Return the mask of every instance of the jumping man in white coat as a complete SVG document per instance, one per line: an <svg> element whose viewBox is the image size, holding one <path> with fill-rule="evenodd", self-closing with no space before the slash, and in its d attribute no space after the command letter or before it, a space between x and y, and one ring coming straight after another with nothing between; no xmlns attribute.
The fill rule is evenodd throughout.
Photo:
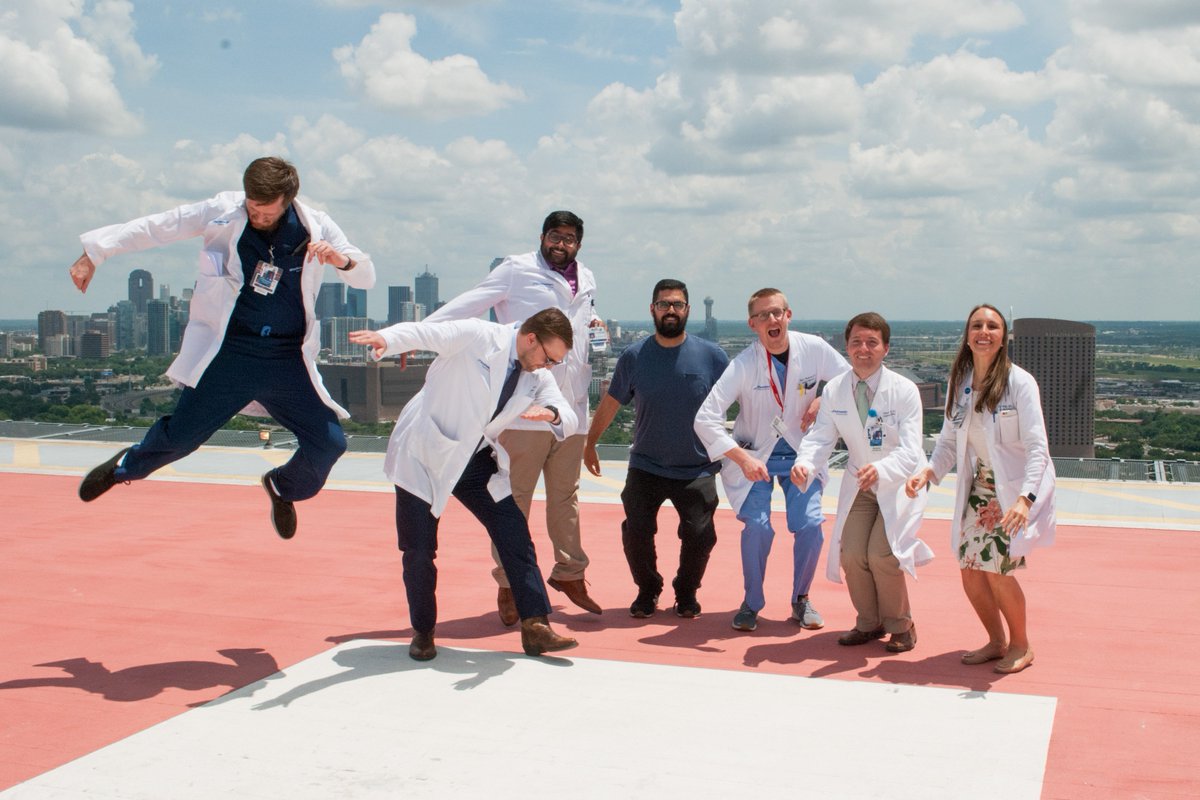
<svg viewBox="0 0 1200 800"><path fill-rule="evenodd" d="M849 458L839 491L838 514L827 560L827 578L839 583L841 565L857 615L855 628L838 638L839 645L861 645L891 633L886 650L897 653L912 650L916 640L904 572L915 575L915 567L931 561L933 552L918 536L927 495L908 497L905 483L914 470L926 464L922 443L922 405L916 384L882 365L890 345L890 327L881 315L869 311L851 318L845 329L846 351L853 369L828 382L814 428L804 437L791 472L791 480L803 490L826 464L839 437L846 443Z"/></svg>
<svg viewBox="0 0 1200 800"><path fill-rule="evenodd" d="M195 450L236 413L269 414L298 437L297 453L284 465L261 476L272 505L271 519L279 537L292 538L298 525L293 502L314 496L347 446L339 420L350 416L325 389L315 362L321 344L314 306L328 264L347 285L365 290L374 286L375 274L371 258L351 244L329 216L295 199L300 185L297 170L282 158L268 157L253 161L243 173L244 192L224 192L208 200L82 234L84 252L69 269L79 291L86 291L99 264L113 256L202 236L198 275L180 351L166 374L184 389L173 413L158 420L138 445L122 450L84 478L78 493L86 503L94 500L120 482L136 481Z"/></svg>
<svg viewBox="0 0 1200 800"><path fill-rule="evenodd" d="M438 522L452 493L485 527L512 582L514 600L520 619L523 650L530 656L575 647L576 640L556 635L547 622L550 606L525 517L511 495L508 454L498 439L500 432L518 419L546 422L560 439L574 431L578 420L546 368L563 362L573 342L571 323L561 311L551 308L538 311L518 327L477 320L400 323L379 331L355 331L348 336L351 342L372 347L374 359L419 350L439 353L428 371L423 389L404 406L389 442L384 469L397 488L396 520L399 546L403 553L403 574L414 633L409 656L420 661L436 657L433 635L436 620L436 558Z"/></svg>

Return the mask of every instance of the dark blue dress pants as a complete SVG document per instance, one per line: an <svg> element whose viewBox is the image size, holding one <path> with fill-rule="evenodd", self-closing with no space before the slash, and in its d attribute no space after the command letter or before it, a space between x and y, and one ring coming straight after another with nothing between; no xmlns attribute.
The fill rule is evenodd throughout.
<svg viewBox="0 0 1200 800"><path fill-rule="evenodd" d="M498 470L491 447L485 447L473 456L451 492L484 526L498 551L501 563L510 581L516 607L522 619L547 615L551 610L526 519L511 495L496 502L487 489L487 482ZM432 516L430 504L398 486L396 486L396 522L399 548L402 552L403 574L412 626L415 632L428 633L433 632L437 617L436 593L437 569L435 564L439 518Z"/></svg>
<svg viewBox="0 0 1200 800"><path fill-rule="evenodd" d="M142 479L161 467L192 453L248 403L258 400L273 418L298 437L298 449L287 463L269 473L282 499L295 501L311 498L322 488L334 464L346 449L345 437L335 412L323 403L313 386L298 346L293 352L257 355L224 345L194 387L185 387L173 413L157 420L140 443L132 448L114 474L122 481Z"/></svg>

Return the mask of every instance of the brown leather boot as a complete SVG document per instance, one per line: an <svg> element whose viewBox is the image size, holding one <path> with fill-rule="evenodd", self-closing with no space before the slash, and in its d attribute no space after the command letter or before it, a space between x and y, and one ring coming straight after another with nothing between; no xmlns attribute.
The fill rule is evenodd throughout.
<svg viewBox="0 0 1200 800"><path fill-rule="evenodd" d="M436 657L437 652L432 631L425 633L419 632L415 632L411 641L409 650L409 654L412 659L420 661L426 661L431 660Z"/></svg>
<svg viewBox="0 0 1200 800"><path fill-rule="evenodd" d="M602 614L602 607L588 595L586 584L583 579L571 580L561 580L554 578L550 578L547 583L551 587L565 594L572 603L585 610L595 614Z"/></svg>
<svg viewBox="0 0 1200 800"><path fill-rule="evenodd" d="M511 588L505 587L499 587L497 597L497 604L499 616L502 623L505 627L512 627L520 620Z"/></svg>
<svg viewBox="0 0 1200 800"><path fill-rule="evenodd" d="M548 652L560 651L576 647L578 643L575 639L558 635L551 628L545 616L521 619L521 636L523 649L526 655L535 656Z"/></svg>

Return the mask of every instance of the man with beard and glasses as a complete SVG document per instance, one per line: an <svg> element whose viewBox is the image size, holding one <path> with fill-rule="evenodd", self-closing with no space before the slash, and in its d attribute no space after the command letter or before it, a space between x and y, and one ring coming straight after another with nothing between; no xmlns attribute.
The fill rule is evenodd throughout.
<svg viewBox="0 0 1200 800"><path fill-rule="evenodd" d="M736 631L754 631L758 614L765 605L763 588L765 569L774 534L771 522L771 496L777 480L785 496L787 529L793 534L793 580L790 597L791 619L806 629L820 629L825 623L808 598L823 542L822 486L828 477L822 469L821 480L803 491L791 482L790 471L801 443L818 412L817 393L819 385L849 370L849 364L832 346L817 336L787 330L792 316L785 294L771 287L756 291L748 301L748 323L759 339L737 355L702 405L694 426L710 457L726 460L720 473L730 502L743 525L741 544L745 597L731 624ZM725 429L726 412L735 401L740 408L731 433Z"/></svg>
<svg viewBox="0 0 1200 800"><path fill-rule="evenodd" d="M121 451L89 472L78 489L82 501L91 502L120 482L137 480L193 452L237 412L271 416L297 436L297 451L287 463L262 475L262 484L272 504L271 519L278 536L289 540L298 526L294 503L316 495L347 446L339 420L350 416L327 392L315 363L321 341L314 306L328 264L348 286L369 290L375 283L372 259L353 245L328 215L295 199L300 186L296 167L279 157L255 159L243 173L243 192L223 192L208 200L84 233L81 237L84 252L70 268L71 279L85 293L98 265L116 255L140 251L194 237L203 238L190 314L178 355L166 375L183 388L174 412L157 420L139 444Z"/></svg>
<svg viewBox="0 0 1200 800"><path fill-rule="evenodd" d="M594 414L584 451L584 463L592 474L600 476L600 465L595 446L600 435L610 425L620 406L635 401L635 426L625 487L621 496L626 517L622 525L622 543L638 593L630 608L630 615L640 619L654 615L664 582L657 568L655 543L658 509L669 499L679 515L678 536L681 542L678 573L673 581L676 615L686 618L698 617L701 609L696 596L717 536L712 518L718 503L715 478L720 464L708 456L691 425L702 402L729 362L727 355L715 344L685 333L689 310L687 287L679 280L663 279L655 286L651 308L656 333L625 350L618 360L609 390Z"/></svg>
<svg viewBox="0 0 1200 800"><path fill-rule="evenodd" d="M604 326L594 311L595 280L592 272L577 259L584 232L583 220L572 212L559 210L546 216L537 251L505 257L480 284L455 298L425 319L430 322L472 318L493 308L497 322L508 324L522 321L540 309L556 307L570 318L575 341L564 362L550 370L581 426L588 416L588 392L591 380L588 327ZM539 475L544 476L546 526L556 560L547 583L581 608L598 615L603 609L588 593L584 576L589 560L582 547L577 496L584 440L582 431L560 440L546 422L518 419L498 439L511 458L511 481L514 500L528 519ZM511 627L519 619L508 577L493 546L493 576L498 585L497 604L501 623Z"/></svg>

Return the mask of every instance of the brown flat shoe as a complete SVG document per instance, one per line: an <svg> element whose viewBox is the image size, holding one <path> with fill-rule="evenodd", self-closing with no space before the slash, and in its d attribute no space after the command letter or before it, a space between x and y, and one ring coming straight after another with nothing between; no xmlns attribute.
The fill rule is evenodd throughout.
<svg viewBox="0 0 1200 800"><path fill-rule="evenodd" d="M1034 654L1031 649L1015 658L1005 658L999 661L993 668L994 672L1002 674L1013 674L1021 671L1032 665L1034 658Z"/></svg>

